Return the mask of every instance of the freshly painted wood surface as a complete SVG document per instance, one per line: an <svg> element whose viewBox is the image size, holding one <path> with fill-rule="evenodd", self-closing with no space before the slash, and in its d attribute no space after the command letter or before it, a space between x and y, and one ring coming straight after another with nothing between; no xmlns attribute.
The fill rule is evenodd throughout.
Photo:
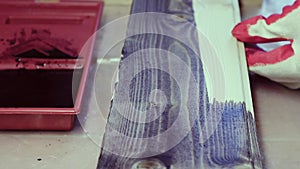
<svg viewBox="0 0 300 169"><path fill-rule="evenodd" d="M147 33L135 35L127 38L123 50L123 56L119 69L119 80L116 86L103 144L103 150L99 159L98 169L130 169L138 161L144 159L155 159L161 161L167 168L174 169L217 169L221 168L230 169L236 168L241 169L261 168L260 157L256 142L255 127L252 114L247 112L245 103L231 101L217 102L219 101L209 102L203 70L203 66L200 57L201 45L198 49L198 42L193 9L193 2L189 0L163 0L135 0L132 6L132 14L144 12L158 12L176 15L167 19L157 18L157 22L150 17L145 17L141 20L131 19L128 26L128 34L132 35L135 30L140 34L144 30L149 30L160 33L166 31L181 34L185 37L182 41L161 34ZM181 67L180 61L189 68L190 72ZM183 24L182 19L188 20L191 24ZM123 97L128 95L129 102ZM182 42L186 42L194 45L188 45Z"/></svg>

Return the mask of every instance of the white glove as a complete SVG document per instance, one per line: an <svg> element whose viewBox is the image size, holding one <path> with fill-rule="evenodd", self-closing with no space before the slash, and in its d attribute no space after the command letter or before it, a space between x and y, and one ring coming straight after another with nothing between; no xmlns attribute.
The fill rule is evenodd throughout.
<svg viewBox="0 0 300 169"><path fill-rule="evenodd" d="M290 88L295 89L300 88L300 0L296 0L294 4L290 6L286 6L281 14L274 14L266 18L262 16L255 16L240 23L233 29L232 33L238 40L249 43L263 43L285 41L291 42L290 43L279 47L270 51L265 51L261 49L247 47L246 50L248 63L250 71L252 71L258 74L266 77L276 82L278 82Z"/></svg>

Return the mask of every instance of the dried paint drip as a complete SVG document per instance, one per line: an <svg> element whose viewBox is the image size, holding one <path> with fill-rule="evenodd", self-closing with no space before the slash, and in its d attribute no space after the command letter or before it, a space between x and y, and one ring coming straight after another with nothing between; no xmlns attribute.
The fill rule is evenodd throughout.
<svg viewBox="0 0 300 169"><path fill-rule="evenodd" d="M44 69L48 70L61 69L79 69L83 68L84 62L83 57L79 57L77 50L72 48L72 44L70 41L60 38L55 38L51 33L51 31L43 29L42 30L34 29L29 29L27 30L23 29L19 32L14 34L14 38L4 40L9 44L1 44L0 49L5 49L0 55L0 61L6 64L0 65L0 70L12 70L25 69L29 70Z"/></svg>
<svg viewBox="0 0 300 169"><path fill-rule="evenodd" d="M64 39L52 37L51 32L48 30L42 29L44 30L32 29L27 31L23 29L19 32L14 34L14 38L7 39L8 45L9 46L1 55L1 57L12 57L12 56L24 58L77 58L78 54L77 49L71 49L72 43Z"/></svg>

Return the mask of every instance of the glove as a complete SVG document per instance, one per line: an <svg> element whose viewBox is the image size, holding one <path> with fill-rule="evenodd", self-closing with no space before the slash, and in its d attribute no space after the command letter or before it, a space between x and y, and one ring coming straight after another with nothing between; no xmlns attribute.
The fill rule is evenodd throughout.
<svg viewBox="0 0 300 169"><path fill-rule="evenodd" d="M262 16L256 16L240 23L233 28L232 34L240 41L248 43L264 43L286 41L290 42L290 43L279 47L270 51L265 51L256 47L246 47L246 52L248 64L250 71L270 79L292 89L296 89L300 88L300 17L300 0L296 0L293 5L284 7L282 14L274 14L266 18Z"/></svg>

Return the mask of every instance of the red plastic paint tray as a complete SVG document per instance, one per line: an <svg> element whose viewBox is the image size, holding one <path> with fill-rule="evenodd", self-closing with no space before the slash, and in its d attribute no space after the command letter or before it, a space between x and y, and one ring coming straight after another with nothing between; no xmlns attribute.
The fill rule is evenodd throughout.
<svg viewBox="0 0 300 169"><path fill-rule="evenodd" d="M96 30L102 13L103 3L94 1L87 2L73 1L64 1L47 3L43 2L36 2L27 0L20 1L1 1L0 4L0 110L0 130L68 130L72 129L75 116L80 112L81 102L83 94L92 52L93 44L88 45L82 53L81 50L87 41Z"/></svg>

